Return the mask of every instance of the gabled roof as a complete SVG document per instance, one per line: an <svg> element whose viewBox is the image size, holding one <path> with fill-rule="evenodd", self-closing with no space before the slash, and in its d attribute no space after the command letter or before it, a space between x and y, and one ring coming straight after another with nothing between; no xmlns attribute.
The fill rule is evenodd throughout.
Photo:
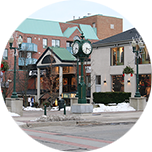
<svg viewBox="0 0 152 152"><path fill-rule="evenodd" d="M80 24L79 24L81 31L84 33L85 39L91 39L98 40L98 38L94 30L90 25Z"/></svg>
<svg viewBox="0 0 152 152"><path fill-rule="evenodd" d="M63 62L66 61L64 62L71 61L76 61L76 59L67 49L58 47L50 47L48 48L52 49L56 56Z"/></svg>
<svg viewBox="0 0 152 152"><path fill-rule="evenodd" d="M110 44L109 45L112 43L124 42L131 41L133 36L134 37L135 37L140 35L136 29L134 28L131 29L116 35L110 37L99 41L94 43L93 42L93 47L102 46Z"/></svg>
<svg viewBox="0 0 152 152"><path fill-rule="evenodd" d="M69 38L76 29L78 29L80 33L81 31L83 32L86 39L89 39L98 40L98 38L94 29L89 25L79 24L80 30L77 26L69 28L69 27L66 29L64 33L63 34L59 23L59 22L47 20L37 19L27 18L20 24L16 30L16 31L20 31L20 32L28 34L45 35L54 36L65 37ZM68 22L67 24L69 24Z"/></svg>
<svg viewBox="0 0 152 152"><path fill-rule="evenodd" d="M67 49L58 47L48 47L43 53L37 61L36 64L37 65L40 61L46 54L49 50L50 51L53 53L54 53L55 56L62 62L75 62L76 60L76 59Z"/></svg>
<svg viewBox="0 0 152 152"><path fill-rule="evenodd" d="M80 33L81 33L81 32L77 26L73 27L70 28L68 27L63 34L65 37L69 38L77 28Z"/></svg>
<svg viewBox="0 0 152 152"><path fill-rule="evenodd" d="M45 35L58 36L63 37L62 31L60 27L59 22L52 21L48 20L44 20L36 19L28 18L24 20L19 26L16 30L22 32L22 33L33 34Z"/></svg>

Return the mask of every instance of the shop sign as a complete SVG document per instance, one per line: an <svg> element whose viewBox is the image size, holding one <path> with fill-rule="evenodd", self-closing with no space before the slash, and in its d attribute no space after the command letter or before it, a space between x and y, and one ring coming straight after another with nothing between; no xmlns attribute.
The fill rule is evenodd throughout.
<svg viewBox="0 0 152 152"><path fill-rule="evenodd" d="M29 72L29 76L37 76L37 70L30 70ZM44 74L46 70L40 70L40 76L44 75Z"/></svg>
<svg viewBox="0 0 152 152"><path fill-rule="evenodd" d="M62 97L65 98L74 98L76 94L72 93L63 93Z"/></svg>

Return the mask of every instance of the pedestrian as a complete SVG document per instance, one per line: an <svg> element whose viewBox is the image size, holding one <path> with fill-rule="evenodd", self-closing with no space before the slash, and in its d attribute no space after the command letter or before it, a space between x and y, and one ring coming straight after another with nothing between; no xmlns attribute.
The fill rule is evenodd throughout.
<svg viewBox="0 0 152 152"><path fill-rule="evenodd" d="M30 107L34 107L34 98L32 96L31 100L31 104L32 106Z"/></svg>

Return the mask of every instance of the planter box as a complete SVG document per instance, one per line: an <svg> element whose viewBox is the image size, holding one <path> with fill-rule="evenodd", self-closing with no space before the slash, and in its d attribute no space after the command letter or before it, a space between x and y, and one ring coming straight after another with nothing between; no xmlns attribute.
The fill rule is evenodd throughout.
<svg viewBox="0 0 152 152"><path fill-rule="evenodd" d="M145 108L147 103L146 102L146 98L144 97L130 97L129 100L131 108L132 107L138 111L142 110L142 112Z"/></svg>

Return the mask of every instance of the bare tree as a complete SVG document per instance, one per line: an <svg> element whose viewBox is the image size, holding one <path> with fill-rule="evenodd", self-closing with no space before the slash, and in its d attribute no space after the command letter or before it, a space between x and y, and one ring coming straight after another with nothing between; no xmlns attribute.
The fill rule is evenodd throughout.
<svg viewBox="0 0 152 152"><path fill-rule="evenodd" d="M54 61L54 59L53 55L51 55L49 61L50 64L47 68L46 66L46 71L41 80L41 85L43 90L45 90L41 97L45 96L46 95L47 95L47 99L51 104L52 105L53 105L53 101L59 97L59 72L58 74L59 68L53 65Z"/></svg>

